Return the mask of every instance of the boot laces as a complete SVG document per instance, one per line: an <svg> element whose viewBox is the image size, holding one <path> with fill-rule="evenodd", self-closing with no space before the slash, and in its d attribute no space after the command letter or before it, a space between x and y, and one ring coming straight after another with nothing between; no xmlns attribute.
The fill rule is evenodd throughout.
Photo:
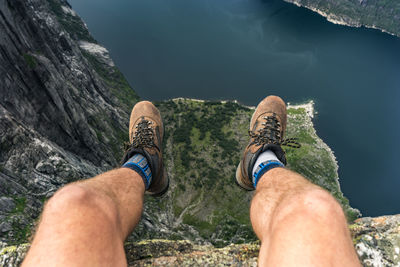
<svg viewBox="0 0 400 267"><path fill-rule="evenodd" d="M146 147L148 148L155 147L154 140L154 131L152 127L153 122L146 120L142 118L142 119L135 127L135 131L132 142L131 144L127 143L125 145L125 149L127 150L131 148L142 148Z"/></svg>
<svg viewBox="0 0 400 267"><path fill-rule="evenodd" d="M298 138L292 138L282 139L282 129L281 124L274 112L271 116L267 116L262 118L266 121L262 123L263 127L256 132L250 130L249 135L253 140L252 144L261 145L269 144L273 144L281 146L285 146L295 148L300 148L301 146L297 139Z"/></svg>

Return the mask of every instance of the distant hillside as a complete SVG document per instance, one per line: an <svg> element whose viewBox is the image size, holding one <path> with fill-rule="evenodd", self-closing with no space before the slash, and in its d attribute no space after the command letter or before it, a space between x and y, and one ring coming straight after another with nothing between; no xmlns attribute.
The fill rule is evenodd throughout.
<svg viewBox="0 0 400 267"><path fill-rule="evenodd" d="M327 20L336 24L340 24L355 27L359 27L363 26L380 30L400 37L400 1L396 0L326 0L322 1L318 0L284 0L284 1L308 8L327 18Z"/></svg>

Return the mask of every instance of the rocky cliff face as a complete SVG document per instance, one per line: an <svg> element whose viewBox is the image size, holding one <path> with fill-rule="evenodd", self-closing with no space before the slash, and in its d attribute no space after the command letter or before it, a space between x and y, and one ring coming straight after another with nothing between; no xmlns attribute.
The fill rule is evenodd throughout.
<svg viewBox="0 0 400 267"><path fill-rule="evenodd" d="M364 27L377 29L400 37L400 2L396 0L388 0L384 1L378 0L329 0L325 1L313 0L283 0L297 5L305 7L314 11L327 18L327 20L333 23L355 27Z"/></svg>
<svg viewBox="0 0 400 267"><path fill-rule="evenodd" d="M70 8L66 1L45 0L0 0L0 87L1 91L0 110L0 238L4 240L24 240L31 225L32 219L36 218L44 200L65 183L91 176L115 166L122 152L120 145L127 137L127 127L129 110L138 98L108 56L105 49L98 45L89 34L84 24Z"/></svg>
<svg viewBox="0 0 400 267"><path fill-rule="evenodd" d="M127 140L127 127L130 109L138 101L138 97L115 66L104 47L96 43L81 20L65 0L0 0L0 133L0 266L17 266L25 254L30 236L45 201L59 188L69 182L85 179L116 166L122 152L122 143ZM164 155L168 174L171 179L171 187L167 195L160 199L147 198L141 222L134 233L129 237L126 247L129 264L140 266L150 263L177 265L202 265L215 263L214 255L219 263L254 266L258 249L255 236L250 227L248 210L251 194L239 190L233 183L235 168L247 139L246 133L252 109L233 102L217 102L183 99L175 99L156 103L164 117L165 130ZM300 150L288 149L287 155L291 168L332 193L342 205L350 221L359 216L358 211L351 208L340 190L335 157L327 145L317 136L312 123L313 107L311 103L288 107L288 137L298 137L303 146ZM391 225L378 228L373 224L354 227L369 236L357 235L355 240L364 244L357 246L367 260L379 255L388 262L397 262L397 239L388 239L378 232L397 228L394 220ZM156 241L160 237L171 241ZM144 239L153 239L153 241L137 242ZM231 243L244 244L224 247Z"/></svg>

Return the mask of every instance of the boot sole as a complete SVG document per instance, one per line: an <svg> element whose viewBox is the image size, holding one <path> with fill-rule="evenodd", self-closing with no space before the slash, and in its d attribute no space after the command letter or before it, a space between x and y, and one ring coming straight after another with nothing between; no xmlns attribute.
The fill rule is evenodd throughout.
<svg viewBox="0 0 400 267"><path fill-rule="evenodd" d="M235 178L235 183L242 189L248 191L253 191L254 189L252 186L251 188L246 185L242 183L243 178L241 173L241 161L238 165L236 172Z"/></svg>
<svg viewBox="0 0 400 267"><path fill-rule="evenodd" d="M153 197L160 197L162 196L168 191L170 182L169 177L168 177L166 172L164 168L164 177L166 177L167 181L167 185L159 192L149 192L147 191L144 193Z"/></svg>

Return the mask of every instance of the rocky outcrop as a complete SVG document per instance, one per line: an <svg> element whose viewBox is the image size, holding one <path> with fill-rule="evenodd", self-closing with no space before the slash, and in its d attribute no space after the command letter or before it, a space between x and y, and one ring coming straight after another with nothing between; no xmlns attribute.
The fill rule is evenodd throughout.
<svg viewBox="0 0 400 267"><path fill-rule="evenodd" d="M125 249L129 266L257 266L257 259L259 251L259 242L248 243L244 244L232 244L222 248L218 248L208 245L197 245L190 241L186 240L177 241L165 240L146 240L138 242L129 242L125 244ZM363 266L372 266L376 267L385 266L400 266L400 215L396 216L384 216L376 218L364 218L357 220L354 224L350 226L354 244ZM29 246L27 243L23 245L0 248L0 265L5 267L10 266L17 266L22 260Z"/></svg>
<svg viewBox="0 0 400 267"><path fill-rule="evenodd" d="M390 34L395 35L400 37L400 2L395 0L388 1L372 0L329 0L325 1L313 0L283 0L306 8L307 8L327 18L327 20L333 23L343 25L354 27L364 27L377 29Z"/></svg>
<svg viewBox="0 0 400 267"><path fill-rule="evenodd" d="M383 216L375 218L363 218L359 219L352 225L350 227L353 237L354 244L360 258L365 266L400 266L400 215L396 215L394 216Z"/></svg>

